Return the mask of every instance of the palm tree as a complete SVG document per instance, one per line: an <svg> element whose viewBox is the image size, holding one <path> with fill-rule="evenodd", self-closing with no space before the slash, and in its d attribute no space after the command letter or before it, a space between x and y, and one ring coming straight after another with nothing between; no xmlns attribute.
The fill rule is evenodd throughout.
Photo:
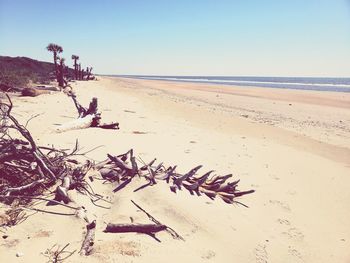
<svg viewBox="0 0 350 263"><path fill-rule="evenodd" d="M77 65L78 67L77 62L78 59L79 61L79 56L75 55L71 55L73 56L71 57L74 61L74 67L75 79L78 79L78 70Z"/></svg>
<svg viewBox="0 0 350 263"><path fill-rule="evenodd" d="M60 53L63 52L63 48L60 46L56 44L52 43L50 43L46 48L48 51L53 52L54 61L56 76L58 82L58 73L57 62L58 56L56 55Z"/></svg>

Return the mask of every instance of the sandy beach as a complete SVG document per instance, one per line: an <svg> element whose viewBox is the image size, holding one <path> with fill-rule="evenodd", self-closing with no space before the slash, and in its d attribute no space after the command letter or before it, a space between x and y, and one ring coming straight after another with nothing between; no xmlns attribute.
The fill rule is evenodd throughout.
<svg viewBox="0 0 350 263"><path fill-rule="evenodd" d="M350 208L350 93L290 90L130 79L126 78L98 77L98 81L79 81L72 84L81 103L87 105L93 96L98 98L100 110L107 121L119 121L121 130L114 131L93 128L56 133L56 127L77 117L77 112L70 98L61 92L34 97L14 97L14 114L23 124L34 115L40 114L29 122L28 128L39 145L73 149L77 138L83 153L100 146L86 155L92 160L99 161L106 159L106 153L119 154L133 148L137 156L146 162L155 158L169 165L178 165L178 169L184 172L201 163L206 171L213 170L221 174L234 173L234 179L240 179L239 190L257 190L239 199L247 208L239 204L229 205L218 199L213 201L208 198L192 196L185 190L174 194L164 182L137 192L132 191L141 185L137 180L118 193L112 194L113 185L105 185L95 180L93 186L95 191L108 197L113 203L110 210L96 207L86 197L78 195L74 198L86 207L92 217L98 221L93 255L81 257L76 251L66 262L311 262L350 262ZM45 251L56 244L63 246L69 243L68 251L80 250L85 224L76 216L61 216L37 212L18 226L5 230L8 237L0 241L0 262L46 262ZM170 226L183 236L185 241L175 240L166 232L158 233L159 243L147 235L135 234L108 234L102 232L107 222L130 222L130 217L139 222L149 222L148 218L134 207L130 200L134 200L161 222ZM65 207L49 207L53 212L70 213ZM23 253L22 257L16 257L17 252ZM46 207L43 202L37 207Z"/></svg>

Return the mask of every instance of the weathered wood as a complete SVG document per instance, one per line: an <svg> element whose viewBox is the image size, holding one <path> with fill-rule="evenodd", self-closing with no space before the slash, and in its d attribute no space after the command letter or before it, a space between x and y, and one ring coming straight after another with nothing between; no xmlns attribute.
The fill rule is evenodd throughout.
<svg viewBox="0 0 350 263"><path fill-rule="evenodd" d="M109 154L107 154L108 158L119 168L128 172L129 175L134 175L134 171L132 166L129 165L124 162L119 158L115 156L113 156Z"/></svg>
<svg viewBox="0 0 350 263"><path fill-rule="evenodd" d="M93 115L88 115L84 117L82 117L64 124L60 126L55 130L58 132L63 132L71 130L90 128L95 116Z"/></svg>
<svg viewBox="0 0 350 263"><path fill-rule="evenodd" d="M45 162L45 161L49 162L49 161L41 152L38 148L33 138L30 133L26 128L26 127L22 125L18 122L16 118L13 117L10 113L13 107L12 101L11 100L8 94L6 94L7 97L9 101L8 109L7 110L6 115L13 123L16 128L21 134L29 143L31 147L31 150L38 164L45 173L51 180L55 180L56 178L55 174L52 171Z"/></svg>
<svg viewBox="0 0 350 263"><path fill-rule="evenodd" d="M58 128L57 131L61 132L73 129L82 129L91 127L95 127L105 129L112 129L116 130L119 129L119 123L117 122L105 123L101 123L101 113L98 112L98 101L96 97L92 98L88 108L86 108L79 104L75 95L74 92L71 92L67 95L71 97L78 112L79 117L78 120L73 121L69 123L63 125Z"/></svg>
<svg viewBox="0 0 350 263"><path fill-rule="evenodd" d="M135 202L132 200L130 201L139 209L144 213L146 214L149 219L157 225L164 225L161 223L145 210L141 207ZM175 231L175 230L168 226L167 225L165 230L170 234L171 234L174 239L179 239L184 241L184 238Z"/></svg>
<svg viewBox="0 0 350 263"><path fill-rule="evenodd" d="M72 181L70 177L70 176L66 175L62 180L62 184L56 188L56 191L54 200L58 201L58 202L62 201L66 204L67 204L72 201L70 197L68 195L68 191L70 188Z"/></svg>
<svg viewBox="0 0 350 263"><path fill-rule="evenodd" d="M122 233L135 232L139 233L152 234L156 233L160 231L166 230L167 226L160 224L117 224L109 223L104 231L104 232L109 233Z"/></svg>
<svg viewBox="0 0 350 263"><path fill-rule="evenodd" d="M79 253L81 254L79 255L84 255L86 256L91 254L93 248L95 235L96 224L96 220L94 220L94 221L86 225L87 232L86 234Z"/></svg>
<svg viewBox="0 0 350 263"><path fill-rule="evenodd" d="M192 169L187 173L186 174L176 178L174 178L173 183L175 188L175 184L180 190L181 188L181 186L183 182L184 181L188 179L194 175L201 167L202 169L202 165L200 165Z"/></svg>
<svg viewBox="0 0 350 263"><path fill-rule="evenodd" d="M18 187L7 188L6 191L6 195L8 196L12 194L13 193L22 192L20 191L31 189L29 188L33 188L38 185L44 182L44 179L41 179L34 181L28 184Z"/></svg>
<svg viewBox="0 0 350 263"><path fill-rule="evenodd" d="M119 123L117 122L113 122L109 123L106 123L98 124L96 127L104 129L111 129L118 130L119 128Z"/></svg>
<svg viewBox="0 0 350 263"><path fill-rule="evenodd" d="M35 88L29 87L28 88L24 88L21 92L21 95L24 96L34 97L44 94L50 94L50 91L44 90L40 90Z"/></svg>

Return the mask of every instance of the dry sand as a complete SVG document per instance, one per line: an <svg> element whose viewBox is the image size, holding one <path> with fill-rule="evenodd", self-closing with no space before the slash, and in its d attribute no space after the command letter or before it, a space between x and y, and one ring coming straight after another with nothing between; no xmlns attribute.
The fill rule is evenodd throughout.
<svg viewBox="0 0 350 263"><path fill-rule="evenodd" d="M239 200L250 207L228 205L219 200L212 201L208 198L191 196L188 192L171 193L167 185L158 184L135 193L131 192L142 183L135 182L116 194L111 194L112 186L94 182L95 191L110 197L114 202L110 210L94 207L86 197L76 195L76 200L88 209L90 217L98 219L94 253L87 257L80 257L76 253L65 262L317 262L350 262L350 190L350 94L342 93L225 86L113 78L103 77L98 81L80 82L73 85L82 104L87 104L93 95L98 97L104 118L119 121L121 129L117 131L90 128L60 133L55 132L56 125L65 123L76 117L75 109L70 99L62 92L33 98L15 98L14 113L23 123L34 114L42 114L30 121L28 127L40 145L54 145L60 148L72 148L78 138L83 152L103 144L87 156L95 160L104 160L107 153L118 154L134 148L136 154L146 161L155 157L169 165L177 164L180 170L185 171L199 164L203 164L206 170L214 169L219 173L234 173L235 178L241 178L240 190L256 189L256 193L244 197ZM79 250L83 238L84 222L76 217L37 213L21 224L6 231L7 239L0 240L0 262L45 262L44 252L55 244L63 245L70 243L68 250ZM134 200L161 222L172 227L185 238L185 242L172 239L166 232L157 234L161 244L146 235L128 234L107 234L102 232L107 222L128 223L131 216L138 222L149 222L147 218L132 205L130 199ZM50 207L52 211L71 213L69 209ZM24 256L16 257L16 252L22 252ZM49 209L42 204L38 206Z"/></svg>

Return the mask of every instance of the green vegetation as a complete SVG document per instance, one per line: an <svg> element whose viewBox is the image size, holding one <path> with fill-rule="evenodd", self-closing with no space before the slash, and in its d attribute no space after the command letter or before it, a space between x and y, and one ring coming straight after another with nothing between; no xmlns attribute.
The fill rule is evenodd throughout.
<svg viewBox="0 0 350 263"><path fill-rule="evenodd" d="M51 43L45 48L53 54L53 63L40 61L25 57L18 57L0 56L0 91L19 91L28 86L30 82L34 83L47 84L51 81L57 80L59 87L64 88L70 80L74 79L77 80L92 80L95 78L91 72L93 67L87 67L85 72L81 67L81 63L77 64L77 60L79 60L79 56L75 55L71 57L74 62L74 70L65 65L65 59L61 55L63 48L59 45Z"/></svg>
<svg viewBox="0 0 350 263"><path fill-rule="evenodd" d="M0 56L0 90L8 91L17 88L22 88L26 86L31 81L37 83L48 83L51 79L55 79L55 65L52 63L40 61L32 59L25 57L16 57ZM69 75L74 76L74 70L69 68Z"/></svg>

